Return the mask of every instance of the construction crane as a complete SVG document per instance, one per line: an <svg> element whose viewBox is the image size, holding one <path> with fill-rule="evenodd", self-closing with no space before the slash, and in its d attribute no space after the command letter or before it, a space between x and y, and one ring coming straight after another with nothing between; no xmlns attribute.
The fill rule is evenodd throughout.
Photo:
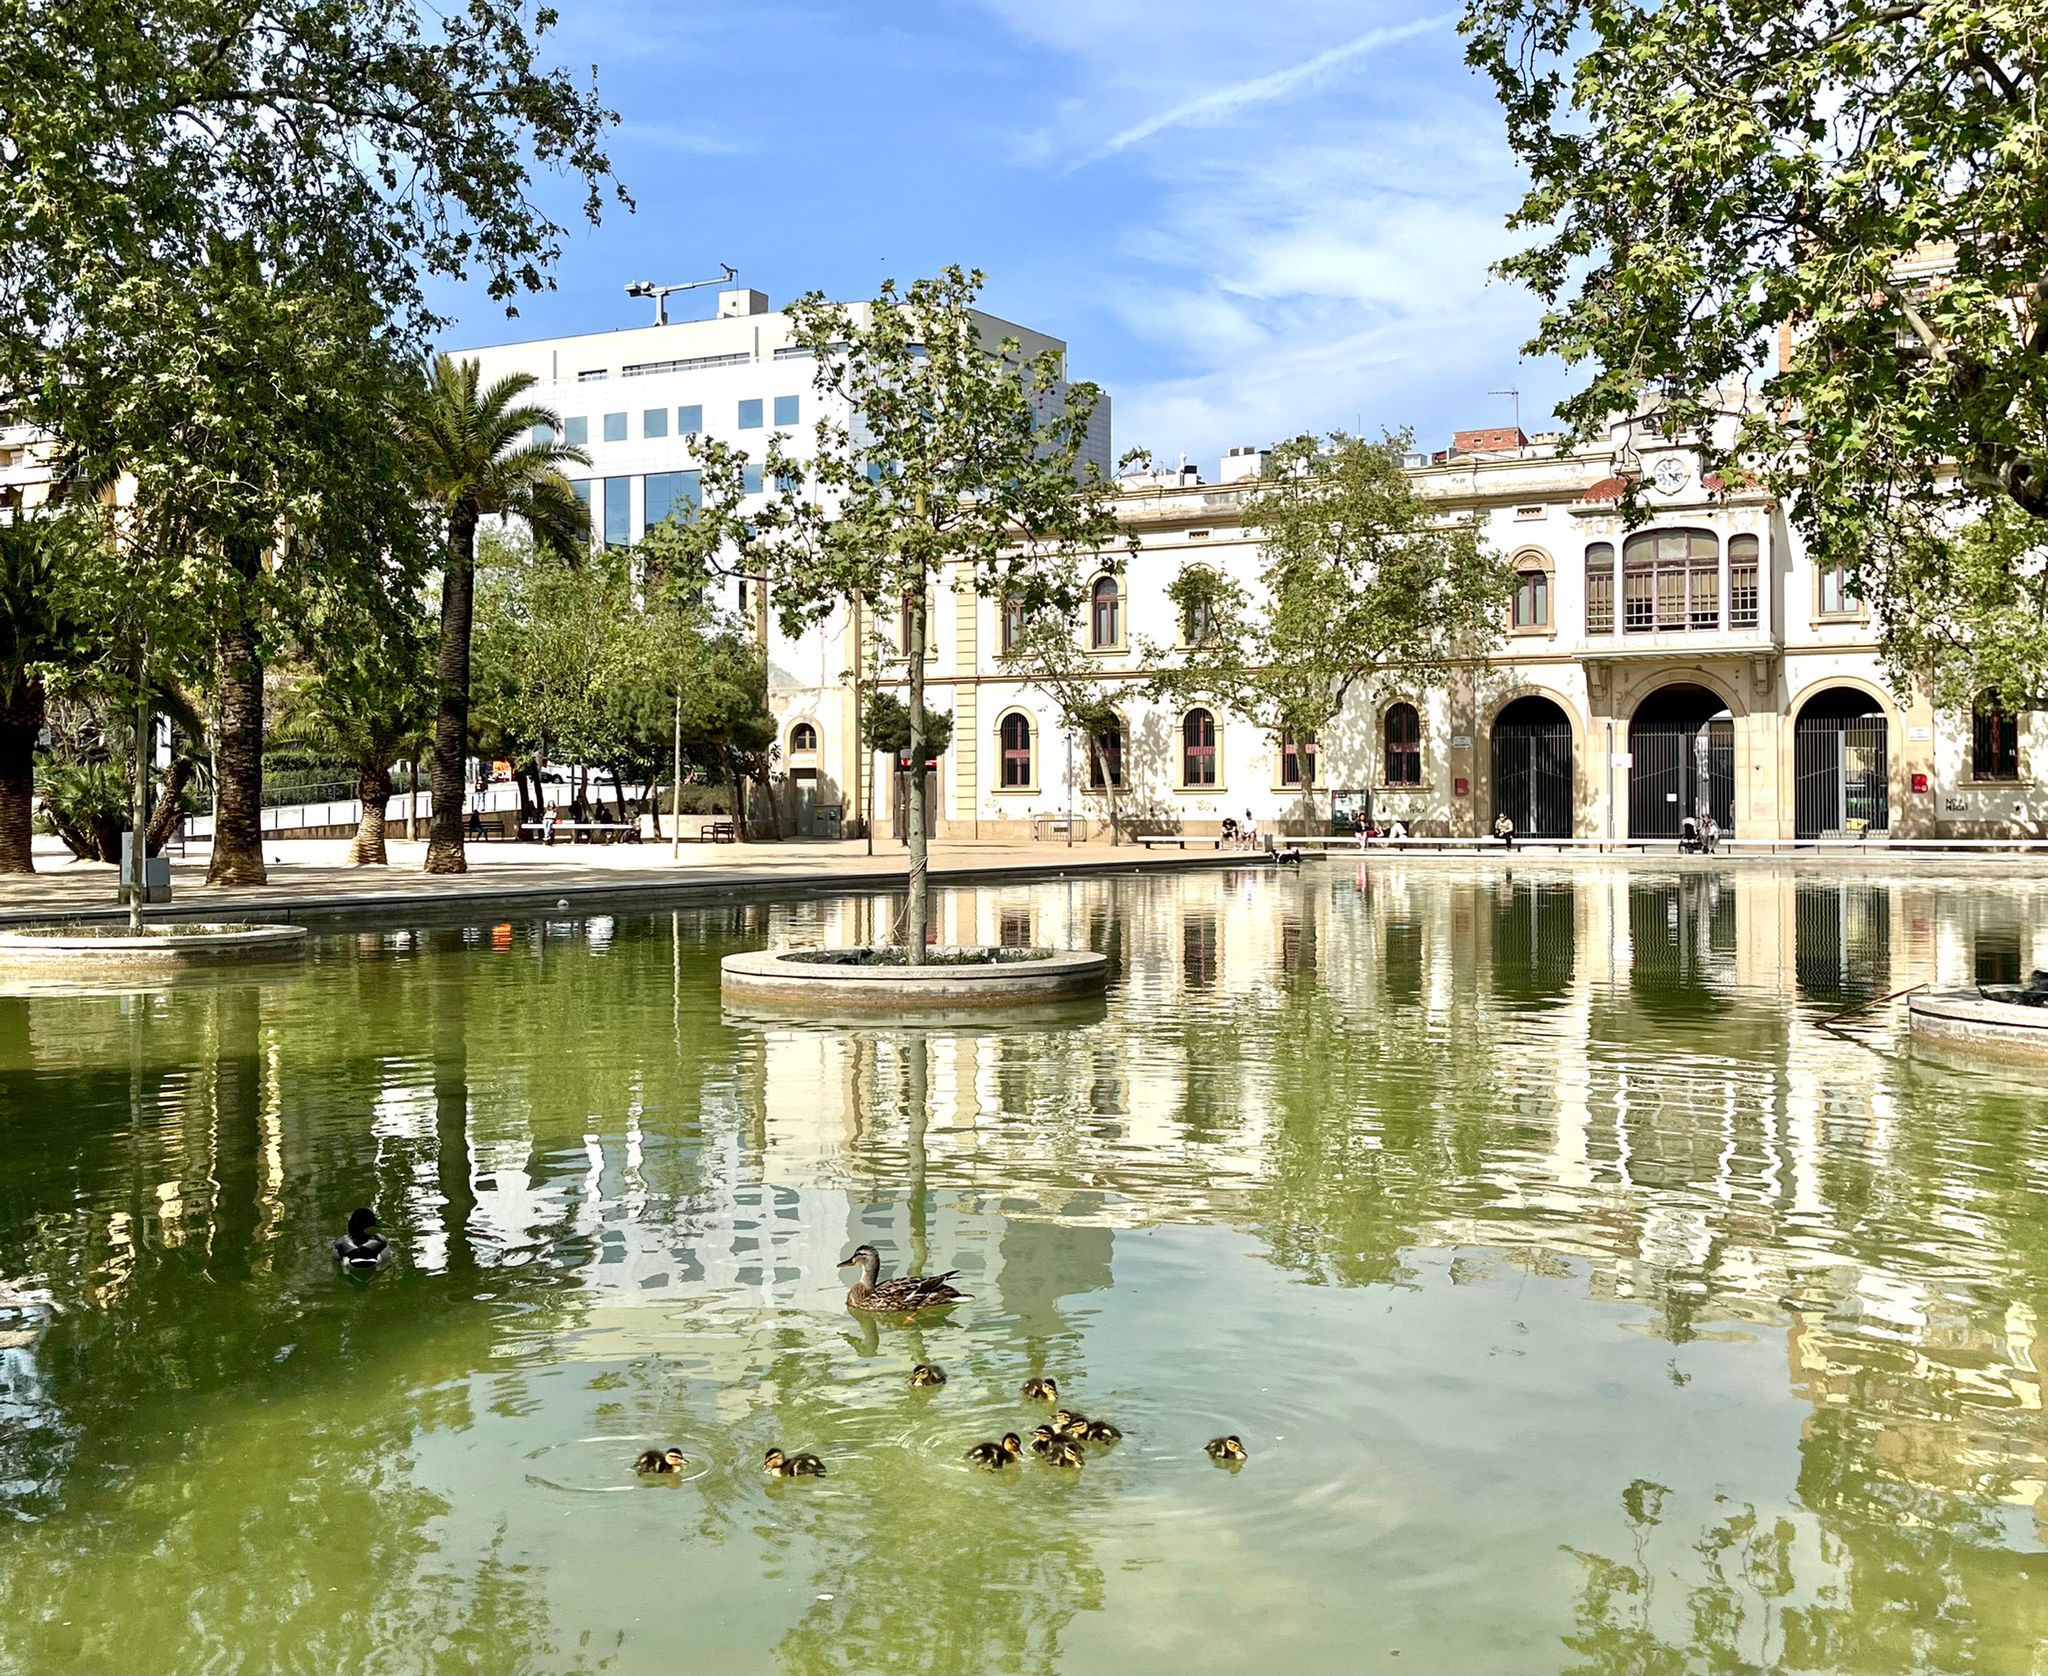
<svg viewBox="0 0 2048 1676"><path fill-rule="evenodd" d="M668 324L667 299L671 294L714 285L728 284L738 277L738 270L730 265L721 263L721 273L717 276L693 281L660 285L644 281L629 282L625 287L626 294L633 297L651 298L655 304L656 311L655 324L661 326Z"/></svg>

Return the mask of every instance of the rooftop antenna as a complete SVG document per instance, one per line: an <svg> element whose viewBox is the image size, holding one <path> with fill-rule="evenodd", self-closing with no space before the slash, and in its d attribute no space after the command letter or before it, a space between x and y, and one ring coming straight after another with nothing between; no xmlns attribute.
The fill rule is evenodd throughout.
<svg viewBox="0 0 2048 1676"><path fill-rule="evenodd" d="M1513 423L1518 435L1522 432L1519 416L1519 392L1518 388L1510 388L1488 391L1488 395L1505 396L1511 398L1513 405Z"/></svg>
<svg viewBox="0 0 2048 1676"><path fill-rule="evenodd" d="M738 277L738 270L728 264L721 264L721 273L715 277L686 282L659 285L644 281L629 282L625 287L626 294L633 297L652 298L656 307L655 325L662 326L668 325L667 300L671 294L709 286L729 283Z"/></svg>

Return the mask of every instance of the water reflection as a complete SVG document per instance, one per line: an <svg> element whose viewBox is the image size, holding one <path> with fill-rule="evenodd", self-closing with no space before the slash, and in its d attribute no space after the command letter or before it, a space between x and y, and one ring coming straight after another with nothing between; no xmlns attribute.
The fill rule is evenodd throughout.
<svg viewBox="0 0 2048 1676"><path fill-rule="evenodd" d="M2045 1111L2030 1084L1916 1063L1875 1025L1849 1042L1819 1021L1906 984L2048 961L2048 893L2032 886L1819 880L1790 871L1571 870L1308 866L948 893L944 939L1075 941L1110 953L1121 978L1105 1013L1005 1027L815 1027L726 1016L715 961L735 944L858 937L890 909L878 898L324 937L298 980L118 997L0 999L0 1285L52 1294L33 1332L0 1325L0 1665L45 1669L333 1666L884 1669L1401 1664L1409 1668L2014 1667L2038 1661L2044 1449L2037 1319L2048 1291ZM1027 1423L1017 1382L1050 1371L1132 1434L1078 1477L968 1474L964 1443ZM845 1315L836 1258L867 1237L900 1269L959 1268L974 1305L909 1327ZM673 1493L571 1494L534 1479L535 1450L586 1448L595 1485L632 1451L604 1439L683 1440L706 1473ZM402 1257L367 1285L334 1276L324 1246L356 1202L375 1202ZM770 1488L754 1465L770 1442L825 1451L828 1480ZM1215 1429L1244 1429L1255 1460L1227 1485L1197 1453ZM912 1398L902 1376L917 1359L949 1367L945 1392ZM1317 1612L1245 1613L1269 1592Z"/></svg>

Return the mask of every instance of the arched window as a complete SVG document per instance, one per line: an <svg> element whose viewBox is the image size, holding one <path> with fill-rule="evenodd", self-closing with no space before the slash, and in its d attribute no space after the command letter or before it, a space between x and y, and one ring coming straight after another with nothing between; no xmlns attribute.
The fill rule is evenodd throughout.
<svg viewBox="0 0 2048 1676"><path fill-rule="evenodd" d="M1979 695L1972 712L1972 778L1979 780L2013 781L2019 779L2018 715L2003 705L1997 693L1988 691Z"/></svg>
<svg viewBox="0 0 2048 1676"><path fill-rule="evenodd" d="M1108 786L1120 789L1124 786L1124 729L1120 719L1115 719L1096 731L1094 737L1097 748L1089 752L1088 783L1091 789L1105 789L1105 768Z"/></svg>
<svg viewBox="0 0 2048 1676"><path fill-rule="evenodd" d="M1390 705L1384 717L1385 761L1385 783L1390 786L1412 786L1422 784L1420 715L1414 704L1403 701Z"/></svg>
<svg viewBox="0 0 2048 1676"><path fill-rule="evenodd" d="M1022 597L1017 595L1006 595L1002 604L1001 635L1001 649L1005 652L1013 651L1022 638L1024 630L1024 603Z"/></svg>
<svg viewBox="0 0 2048 1676"><path fill-rule="evenodd" d="M791 729L789 748L792 753L815 753L818 748L818 732L815 726L808 722L799 722Z"/></svg>
<svg viewBox="0 0 2048 1676"><path fill-rule="evenodd" d="M1512 616L1512 627L1519 631L1541 630L1550 628L1550 576L1547 570L1531 563L1517 569Z"/></svg>
<svg viewBox="0 0 2048 1676"><path fill-rule="evenodd" d="M1031 724L1027 716L1020 712L1013 712L1003 718L1000 727L1002 777L1001 784L1006 789L1028 788L1033 784Z"/></svg>
<svg viewBox="0 0 2048 1676"><path fill-rule="evenodd" d="M1205 595L1189 599L1184 606L1181 623L1183 644L1193 647L1203 645L1213 636L1215 627L1215 609L1213 600Z"/></svg>
<svg viewBox="0 0 2048 1676"><path fill-rule="evenodd" d="M1586 582L1585 587L1587 633L1612 633L1615 627L1614 604L1615 595L1614 548L1610 542L1598 542L1587 545L1585 557Z"/></svg>
<svg viewBox="0 0 2048 1676"><path fill-rule="evenodd" d="M1719 541L1711 531L1698 529L1657 529L1630 536L1623 547L1623 626L1626 633L1667 632L1720 627Z"/></svg>
<svg viewBox="0 0 2048 1676"><path fill-rule="evenodd" d="M1116 648L1121 645L1121 615L1119 590L1114 578L1103 576L1095 582L1091 591L1091 646L1096 649Z"/></svg>
<svg viewBox="0 0 2048 1676"><path fill-rule="evenodd" d="M1300 786L1306 780L1313 785L1317 778L1315 771L1319 761L1316 740L1311 736L1302 744L1289 737L1283 736L1280 742L1280 783L1284 786Z"/></svg>
<svg viewBox="0 0 2048 1676"><path fill-rule="evenodd" d="M1217 770L1216 727L1212 713L1203 707L1188 711L1183 720L1183 785L1190 787L1214 786L1218 783Z"/></svg>

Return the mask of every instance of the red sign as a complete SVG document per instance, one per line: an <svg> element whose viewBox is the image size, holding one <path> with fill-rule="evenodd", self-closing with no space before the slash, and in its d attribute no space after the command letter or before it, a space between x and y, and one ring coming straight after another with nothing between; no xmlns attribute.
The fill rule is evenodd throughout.
<svg viewBox="0 0 2048 1676"><path fill-rule="evenodd" d="M1916 794L1925 794L1929 789L1929 779L1926 774L1916 772L1911 775L1911 791Z"/></svg>
<svg viewBox="0 0 2048 1676"><path fill-rule="evenodd" d="M1470 794L1469 779L1460 777L1454 779L1454 794L1458 797L1466 797Z"/></svg>

